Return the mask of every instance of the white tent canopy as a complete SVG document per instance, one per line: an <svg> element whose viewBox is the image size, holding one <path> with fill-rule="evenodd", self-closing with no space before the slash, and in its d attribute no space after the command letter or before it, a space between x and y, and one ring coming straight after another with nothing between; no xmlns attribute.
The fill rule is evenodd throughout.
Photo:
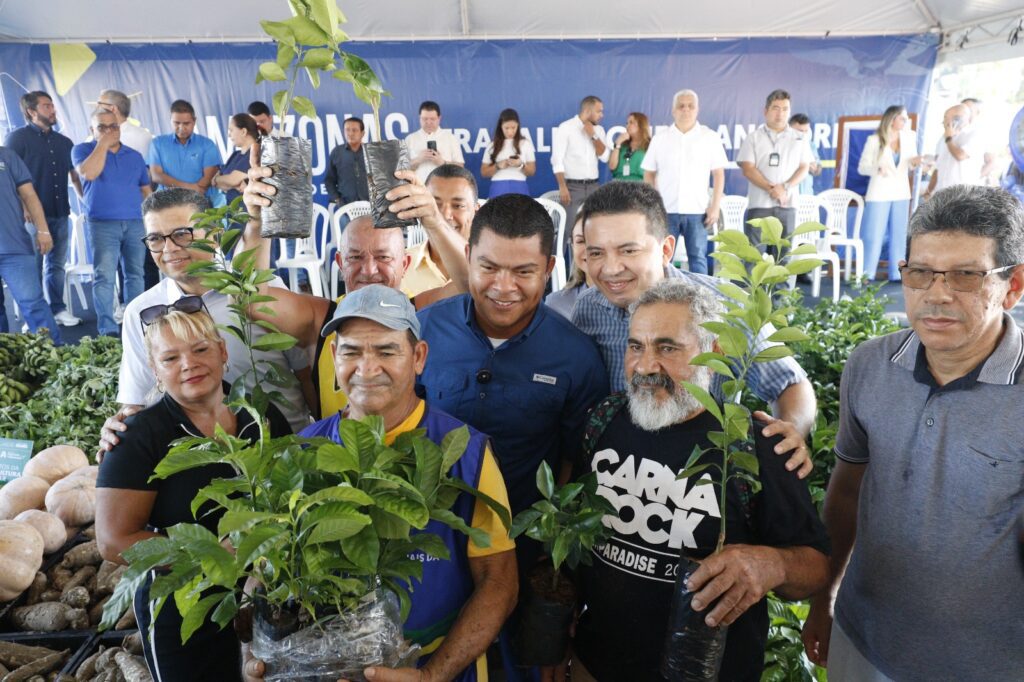
<svg viewBox="0 0 1024 682"><path fill-rule="evenodd" d="M635 0L627 5L613 0L516 0L343 0L339 3L351 20L345 29L356 40L598 38L798 36L904 34L933 31L944 33L946 50L956 50L965 32L968 38L965 48L1006 42L1007 35L1024 14L1022 0L779 0L770 3L757 0L681 1ZM92 0L87 3L77 0L0 0L0 40L39 42L91 42L103 40L135 42L266 40L258 24L259 18L280 19L289 15L285 0L176 0L169 2ZM1010 50L1024 54L1024 42Z"/></svg>

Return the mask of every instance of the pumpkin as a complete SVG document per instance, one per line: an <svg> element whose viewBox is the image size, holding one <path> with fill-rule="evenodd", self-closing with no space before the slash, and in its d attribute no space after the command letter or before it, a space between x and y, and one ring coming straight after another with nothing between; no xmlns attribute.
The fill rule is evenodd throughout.
<svg viewBox="0 0 1024 682"><path fill-rule="evenodd" d="M27 523L35 528L43 538L44 544L44 554L48 555L62 547L67 540L67 530L64 523L57 517L50 513L35 509L22 512L16 516L14 520Z"/></svg>
<svg viewBox="0 0 1024 682"><path fill-rule="evenodd" d="M94 481L98 478L98 465L92 465L90 466L85 466L76 470L67 476L70 477L77 477L82 476L90 478Z"/></svg>
<svg viewBox="0 0 1024 682"><path fill-rule="evenodd" d="M80 526L93 522L95 514L95 503L96 481L87 475L76 476L72 475L59 480L50 488L45 497L46 510L56 516L68 526Z"/></svg>
<svg viewBox="0 0 1024 682"><path fill-rule="evenodd" d="M76 470L89 465L89 460L83 451L77 447L66 445L57 445L43 450L30 459L25 465L23 473L40 477L52 484Z"/></svg>
<svg viewBox="0 0 1024 682"><path fill-rule="evenodd" d="M5 484L0 490L0 520L10 520L25 510L41 508L50 485L45 479L30 475L24 475Z"/></svg>
<svg viewBox="0 0 1024 682"><path fill-rule="evenodd" d="M42 536L33 526L20 521L0 520L0 601L9 601L14 599L31 585L43 561L44 542Z"/></svg>

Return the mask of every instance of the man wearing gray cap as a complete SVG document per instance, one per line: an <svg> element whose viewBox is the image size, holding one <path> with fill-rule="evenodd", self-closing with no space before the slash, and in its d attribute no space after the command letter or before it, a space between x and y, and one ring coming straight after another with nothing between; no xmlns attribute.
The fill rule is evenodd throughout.
<svg viewBox="0 0 1024 682"><path fill-rule="evenodd" d="M514 545L496 514L487 506L462 493L452 510L471 526L489 534L491 543L486 549L434 519L423 529L444 539L452 559L448 561L424 561L422 582L413 586L411 611L405 624L406 636L424 647L442 638L441 644L419 659L416 669L367 669L366 678L382 681L430 679L474 681L485 652L514 606L518 587ZM309 437L326 437L340 443L339 424L342 418L360 419L370 414L383 417L386 443L390 444L401 434L421 427L429 438L439 444L447 433L465 424L426 403L415 394L416 376L423 371L428 353L427 343L420 339L420 327L413 304L400 291L377 283L347 294L320 332L324 338L335 335L330 349L334 356L337 382L349 397L346 410L310 425L300 434ZM486 436L470 426L467 450L449 472L508 507L507 492ZM262 676L263 663L250 659L244 668L248 680Z"/></svg>

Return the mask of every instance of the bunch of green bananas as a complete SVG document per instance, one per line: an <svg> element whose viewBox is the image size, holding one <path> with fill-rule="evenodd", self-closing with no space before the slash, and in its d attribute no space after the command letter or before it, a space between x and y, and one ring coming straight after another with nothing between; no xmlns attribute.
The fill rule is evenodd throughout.
<svg viewBox="0 0 1024 682"><path fill-rule="evenodd" d="M59 355L48 336L36 336L24 349L21 366L26 376L30 379L36 380L46 377L55 369L59 362Z"/></svg>
<svg viewBox="0 0 1024 682"><path fill-rule="evenodd" d="M32 391L28 386L21 382L0 374L0 406L6 406L18 403L26 399Z"/></svg>

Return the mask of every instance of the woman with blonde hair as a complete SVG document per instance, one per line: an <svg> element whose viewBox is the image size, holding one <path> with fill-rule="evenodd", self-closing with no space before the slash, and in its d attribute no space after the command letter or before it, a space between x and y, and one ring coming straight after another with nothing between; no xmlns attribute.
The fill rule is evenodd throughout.
<svg viewBox="0 0 1024 682"><path fill-rule="evenodd" d="M224 402L229 388L222 380L227 357L225 345L200 296L185 296L170 305L155 305L140 311L149 363L163 396L157 403L125 419L128 429L120 434L120 441L102 460L98 474L96 502L96 538L102 557L124 565L122 553L140 541L166 534L166 529L179 523L199 523L215 534L220 516L203 504L194 515L190 507L199 490L218 478L232 478L236 474L229 464L210 464L151 481L155 469L169 451L172 442L182 437L213 437L218 428L230 436L254 442L260 438L260 426L245 409L236 411ZM134 609L141 633L145 658L154 679L172 682L240 680L239 641L232 627L218 628L208 616L185 645L180 642L182 619L172 600L155 615L148 593L153 575L135 592ZM291 434L289 423L272 404L266 409L272 437Z"/></svg>
<svg viewBox="0 0 1024 682"><path fill-rule="evenodd" d="M908 126L909 118L903 105L893 105L886 109L875 133L867 139L858 166L859 174L870 177L861 226L861 238L864 243L864 275L870 280L874 280L881 255L882 246L888 236L888 281L900 281L899 262L905 258L906 236L911 195L909 173L922 162L917 149L916 133Z"/></svg>
<svg viewBox="0 0 1024 682"><path fill-rule="evenodd" d="M622 180L636 182L643 181L644 172L641 165L651 141L650 125L648 117L639 111L628 114L626 125L626 131L618 136L614 143L614 147L608 161L609 168L612 172L613 180Z"/></svg>

